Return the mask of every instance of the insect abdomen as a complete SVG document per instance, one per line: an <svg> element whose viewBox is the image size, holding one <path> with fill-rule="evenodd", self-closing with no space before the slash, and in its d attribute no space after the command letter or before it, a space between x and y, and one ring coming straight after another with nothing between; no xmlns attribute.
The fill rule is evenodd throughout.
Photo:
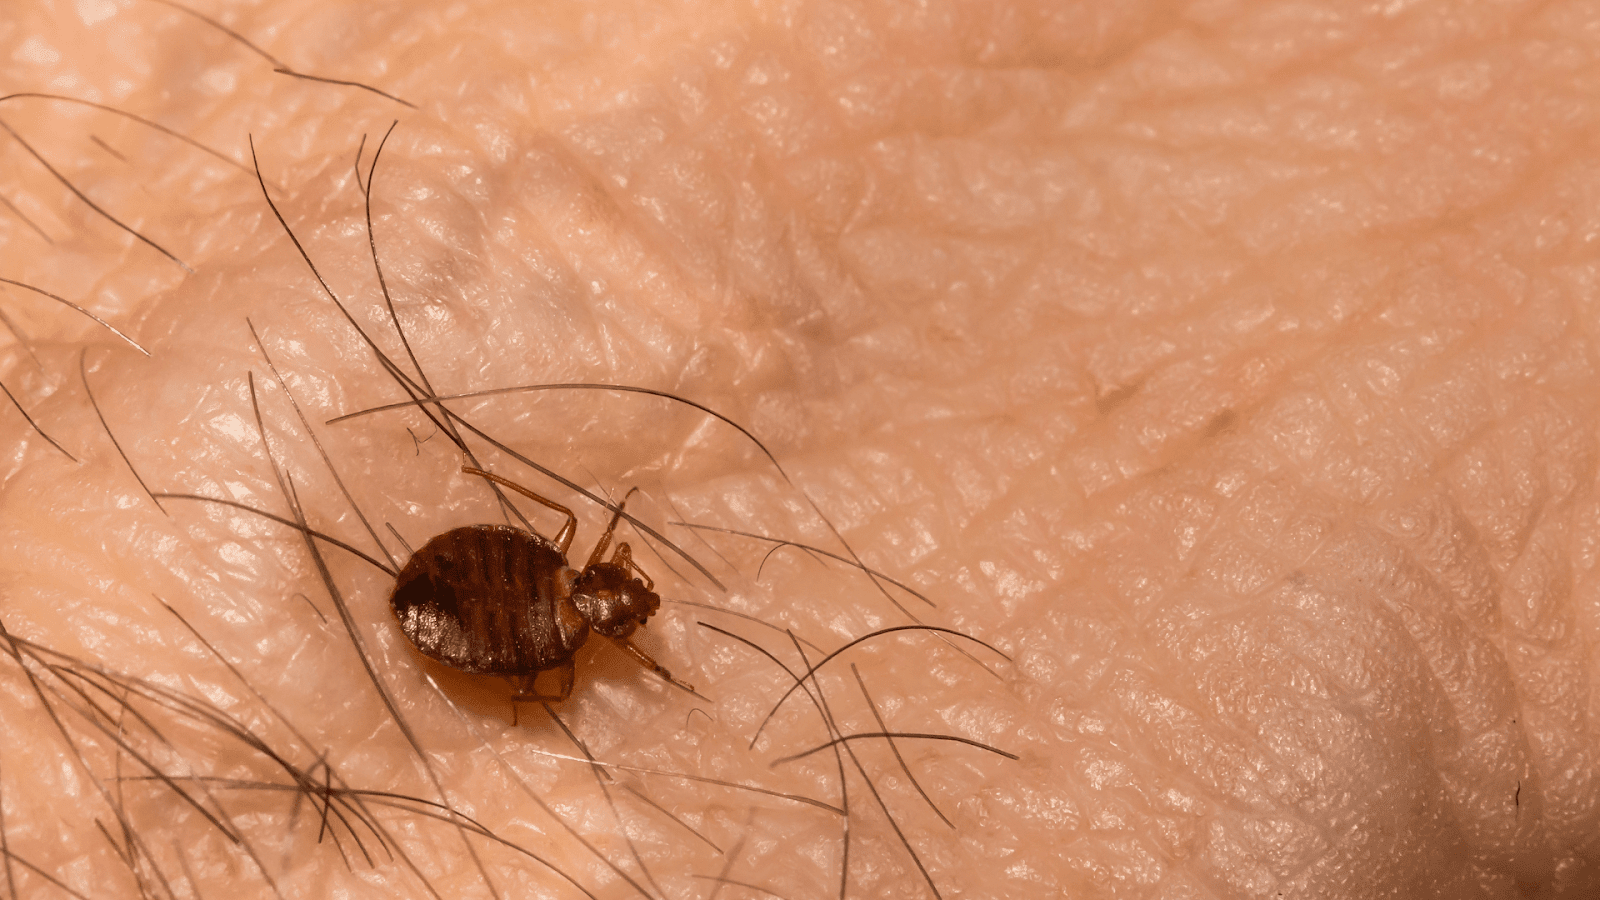
<svg viewBox="0 0 1600 900"><path fill-rule="evenodd" d="M541 538L521 530L504 526L481 525L458 528L438 535L416 552L400 573L390 602L404 632L423 654L464 672L507 675L528 674L559 665L569 659L587 636L588 627L570 603L570 573L561 554Z"/></svg>

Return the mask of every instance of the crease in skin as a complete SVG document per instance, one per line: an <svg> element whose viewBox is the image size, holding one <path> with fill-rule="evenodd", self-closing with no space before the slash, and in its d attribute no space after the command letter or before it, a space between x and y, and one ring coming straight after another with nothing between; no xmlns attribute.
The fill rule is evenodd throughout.
<svg viewBox="0 0 1600 900"><path fill-rule="evenodd" d="M252 830L264 877L231 893L425 895L461 883L488 897L467 847L511 896L510 869L563 896L651 895L1196 897L1589 896L1600 879L1595 673L1597 639L1593 271L1593 11L1578 2L1494 5L963 3L652 8L472 3L363 12L293 1L194 5L18 3L0 60L6 88L84 101L8 100L6 120L79 195L13 142L0 155L0 275L77 299L153 354L95 354L94 395L156 497L207 497L160 517L113 457L86 395L61 388L84 349L118 342L84 323L0 298L28 341L0 332L0 507L0 619L11 637L148 680L244 722L296 721L299 781L278 787L254 769L146 783L117 691L100 695L88 776L11 655L2 719L26 738L0 745L0 850L19 893L207 895L227 841L175 792L204 793ZM468 822L378 806L378 796L427 794L396 726L368 701L336 626L296 599L323 581L306 554L362 532L325 467L287 409L263 412L294 489L279 491L247 406L250 317L309 422L400 396L307 275L248 177L111 109L231 155L255 137L275 201L363 327L396 326L423 389L401 410L318 432L359 507L399 545L497 513L458 478L460 441L509 466L538 462L596 498L640 484L639 522L684 533L725 596L667 574L677 596L650 649L716 687L710 712L649 686L600 649L579 662L593 676L560 713L577 740L628 784L613 814L552 730L508 729L495 699L413 659L386 620L384 563L328 552L321 561L362 627L373 664ZM866 643L850 650L871 700L842 671L772 671L690 619L791 631L802 660L901 622L862 572L881 573L938 603L931 622L983 639L1016 661L991 678L946 648ZM555 384L653 385L716 410L760 437L853 548L843 569L768 547L830 547L831 535L758 459L691 409L645 410L598 390L496 393L428 422L429 399ZM411 110L370 92L281 76L206 21L319 75L370 73ZM357 802L399 832L402 862L371 868L345 828ZM745 750L767 708L799 682L832 712L779 715L768 755ZM184 259L193 274L103 226L81 196ZM899 736L950 735L1018 753L1015 762ZM826 765L765 763L849 735ZM240 672L230 673L149 595L162 596ZM380 178L361 152L400 113ZM171 753L175 766L244 764L228 753ZM577 887L488 835L539 851ZM65 460L13 408L84 459Z"/></svg>

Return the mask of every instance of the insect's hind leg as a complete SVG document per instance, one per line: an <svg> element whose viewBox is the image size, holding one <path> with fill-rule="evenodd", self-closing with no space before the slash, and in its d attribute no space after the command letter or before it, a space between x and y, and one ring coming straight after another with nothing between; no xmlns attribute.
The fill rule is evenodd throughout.
<svg viewBox="0 0 1600 900"><path fill-rule="evenodd" d="M513 685L514 693L511 699L515 711L515 704L519 702L563 702L571 695L575 682L575 663L570 659L557 667L560 691L554 695L546 694L537 690L536 684L540 671L531 674L512 676L510 679Z"/></svg>
<svg viewBox="0 0 1600 900"><path fill-rule="evenodd" d="M576 530L576 517L569 509L501 476L468 466L463 466L462 473L478 476L512 490L549 508L564 515L567 520L558 533L554 541L563 556L567 553Z"/></svg>

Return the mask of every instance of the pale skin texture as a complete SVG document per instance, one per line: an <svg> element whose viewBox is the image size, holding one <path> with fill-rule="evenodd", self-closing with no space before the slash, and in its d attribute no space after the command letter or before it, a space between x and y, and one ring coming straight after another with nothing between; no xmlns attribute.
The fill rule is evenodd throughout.
<svg viewBox="0 0 1600 900"><path fill-rule="evenodd" d="M623 529L666 601L639 643L710 702L674 690L596 638L578 656L578 689L557 712L600 761L741 782L840 803L833 755L768 767L827 738L810 704L793 699L753 751L747 742L788 678L715 624L800 664L783 633L691 602L752 615L826 649L907 619L860 573L733 536L698 537L675 520L772 535L847 555L799 487L869 565L928 594L936 610L891 589L921 620L983 639L1014 658L916 633L880 639L833 663L821 683L844 731L880 732L848 667L854 661L891 731L956 735L1015 753L905 738L897 745L949 826L911 789L880 739L851 744L926 869L924 877L851 767L849 896L1150 897L1591 896L1600 880L1596 430L1600 15L1588 4L757 4L704 6L197 4L297 72L372 84L414 105L294 78L199 20L157 3L23 3L0 19L0 86L90 99L152 119L245 165L243 170L108 113L31 99L0 103L0 117L97 203L184 261L192 273L93 214L8 136L0 135L0 192L23 216L0 209L0 273L88 306L150 350L148 359L64 308L6 287L0 306L34 341L0 332L0 378L76 464L0 406L0 615L8 632L220 708L321 785L323 753L338 784L447 801L601 897L838 896L842 816L769 796L618 770L604 795L564 734L534 705L512 727L504 687L421 664L387 612L388 575L336 548L322 552L375 673L429 760L426 768L372 685L301 535L243 511L147 496L109 441L77 374L80 351L104 418L151 490L221 497L290 517L250 409L252 372L272 446L313 527L379 555L311 445L263 355L269 354L389 554L455 525L503 519L460 451L414 410L324 425L338 414L404 398L308 272L249 171L251 134L269 190L327 282L408 372L376 283L354 166L398 118L373 182L374 235L399 316L438 394L576 380L668 389L723 412L766 442L794 484L731 427L659 398L587 392L512 394L450 405L501 442L591 491L641 488L628 510L699 558L726 590ZM207 802L247 838L248 850L143 775L58 697L73 756L12 659L0 659L0 790L8 850L86 895L138 896L139 883L95 822L121 837L114 804L139 836L138 876L151 896L583 896L529 857L403 811L376 812L410 863L320 835L317 809L285 792L217 789ZM211 727L161 719L166 748L123 716L124 732L168 773L287 784L284 770ZM474 437L478 463L575 509L574 561L588 555L607 513ZM23 896L70 896L17 862L6 876ZM242 673L247 689L156 598L178 612ZM546 535L560 518L521 504Z"/></svg>

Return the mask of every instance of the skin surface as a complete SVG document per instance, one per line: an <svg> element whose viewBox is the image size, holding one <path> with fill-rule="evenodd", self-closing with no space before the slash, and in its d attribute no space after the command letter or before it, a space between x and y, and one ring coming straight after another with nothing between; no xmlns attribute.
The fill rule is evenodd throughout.
<svg viewBox="0 0 1600 900"><path fill-rule="evenodd" d="M139 115L214 149L230 162L104 111L26 97L0 102L0 118L82 193L182 263L96 215L8 134L0 145L0 273L87 306L149 350L148 358L63 306L6 285L0 307L29 341L0 328L0 378L68 460L0 397L0 618L9 634L72 656L59 673L0 657L0 790L7 886L20 896L172 896L831 897L899 897L1586 897L1600 887L1596 430L1600 12L1583 3L1264 3L196 4L276 62L184 11L154 2L16 2L0 18L0 87L68 95ZM535 704L511 717L506 686L422 663L389 615L384 570L252 511L152 493L207 495L305 522L392 567L440 530L507 517L451 438L414 408L327 424L335 416L407 398L314 277L256 182L250 141L268 192L327 285L395 365L417 378L385 306L372 253L434 393L601 381L669 391L716 410L760 438L782 469L730 425L663 397L590 390L515 392L447 404L493 440L598 495L640 487L627 512L682 546L721 586L636 530L622 533L666 600L639 643L707 700L675 690L593 637L558 725ZM937 814L879 737L776 766L829 738L817 708L799 695L749 744L792 678L730 631L798 670L829 650L912 618L990 643L904 631L854 647L817 680L841 731L952 735L1008 751L913 737L894 742ZM574 562L587 556L609 512L471 433L473 460L578 512ZM334 788L389 792L453 806L493 838L365 799L385 835L320 814ZM98 729L65 686L91 666L166 687L259 740L117 690L96 693ZM938 604L804 553L675 521L773 536L860 560ZM849 811L689 780L683 774L764 787ZM397 120L372 177L370 244L363 189L378 141ZM373 86L401 98L277 73L274 68ZM518 507L548 536L559 518L524 501Z"/></svg>

